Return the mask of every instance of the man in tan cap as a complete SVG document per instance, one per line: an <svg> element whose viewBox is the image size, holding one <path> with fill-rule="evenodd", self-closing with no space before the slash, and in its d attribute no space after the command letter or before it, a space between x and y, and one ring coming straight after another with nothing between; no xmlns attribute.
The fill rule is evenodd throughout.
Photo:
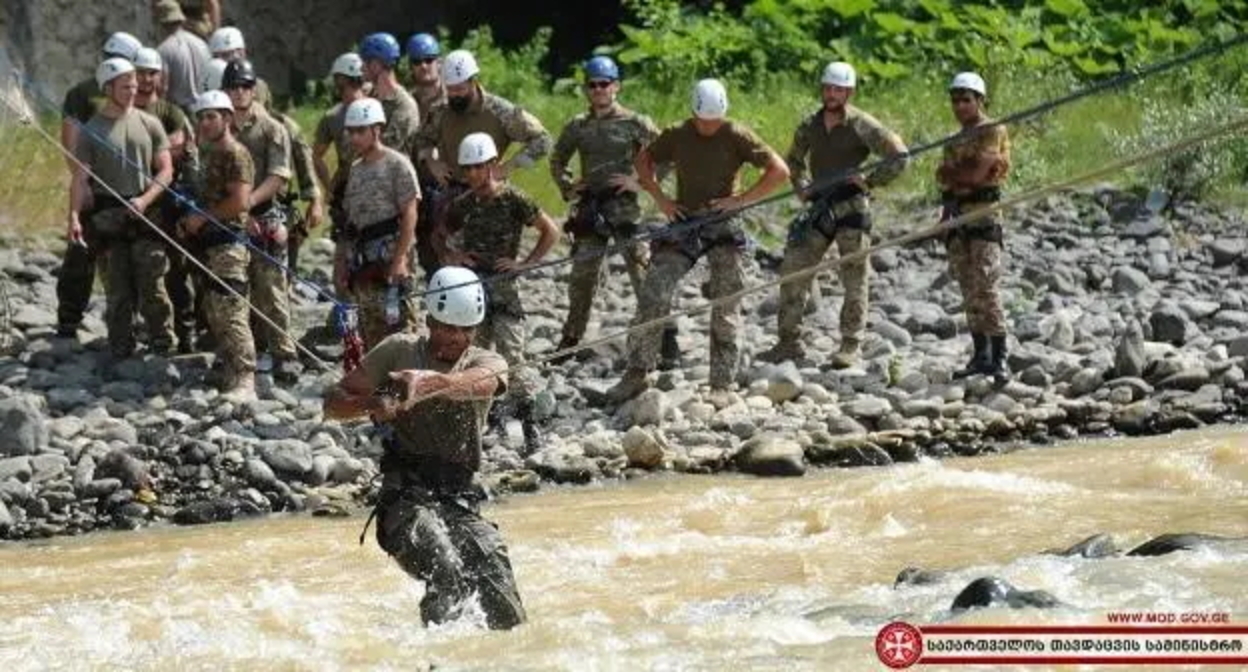
<svg viewBox="0 0 1248 672"><path fill-rule="evenodd" d="M200 81L211 57L207 44L199 37L186 29L186 16L176 0L157 0L153 8L153 19L162 38L157 49L164 63L164 78L167 89L166 97L186 111L190 110L200 90Z"/></svg>

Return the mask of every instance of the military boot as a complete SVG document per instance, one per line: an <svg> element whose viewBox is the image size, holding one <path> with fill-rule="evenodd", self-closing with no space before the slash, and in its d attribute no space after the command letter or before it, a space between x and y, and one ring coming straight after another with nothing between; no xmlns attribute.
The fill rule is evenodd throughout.
<svg viewBox="0 0 1248 672"><path fill-rule="evenodd" d="M524 443L521 453L522 458L536 453L543 445L542 435L537 423L533 416L533 404L531 400L527 400L518 404L515 417L521 421Z"/></svg>
<svg viewBox="0 0 1248 672"><path fill-rule="evenodd" d="M855 339L843 339L840 347L837 353L831 358L831 365L833 369L847 369L857 365L859 362L860 343Z"/></svg>
<svg viewBox="0 0 1248 672"><path fill-rule="evenodd" d="M989 339L985 334L972 333L973 353L967 365L962 369L953 372L952 376L954 380L966 378L973 375L990 373L992 365L992 356Z"/></svg>
<svg viewBox="0 0 1248 672"><path fill-rule="evenodd" d="M677 369L681 368L683 363L682 354L677 340L678 332L677 326L669 325L663 331L661 344L659 369L665 371Z"/></svg>
<svg viewBox="0 0 1248 672"><path fill-rule="evenodd" d="M579 338L570 337L565 335L556 347L556 351L562 351L577 346L580 342ZM552 358L550 361L551 364L560 365L566 363L574 357L576 353L564 353Z"/></svg>
<svg viewBox="0 0 1248 672"><path fill-rule="evenodd" d="M619 382L605 393L608 403L616 405L621 404L635 397L650 387L648 372L640 369L629 368Z"/></svg>
<svg viewBox="0 0 1248 672"><path fill-rule="evenodd" d="M1008 349L1005 335L993 335L990 341L991 357L989 371L993 377L995 385L1000 386L1005 384L1010 380L1011 374L1007 361Z"/></svg>
<svg viewBox="0 0 1248 672"><path fill-rule="evenodd" d="M796 361L805 357L805 350L799 341L788 341L782 339L769 349L757 354L754 358L760 361L771 363L779 363L788 360Z"/></svg>
<svg viewBox="0 0 1248 672"><path fill-rule="evenodd" d="M228 388L223 391L221 395L222 400L238 404L257 400L254 374L250 373L247 373L238 375L229 383Z"/></svg>

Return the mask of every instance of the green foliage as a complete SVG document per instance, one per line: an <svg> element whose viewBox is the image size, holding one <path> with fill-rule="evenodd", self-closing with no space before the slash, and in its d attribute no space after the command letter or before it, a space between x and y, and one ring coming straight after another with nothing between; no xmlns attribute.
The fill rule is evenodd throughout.
<svg viewBox="0 0 1248 672"><path fill-rule="evenodd" d="M648 81L660 86L680 88L697 77L709 74L749 85L769 82L783 73L809 75L833 58L852 62L866 79L891 80L973 68L992 79L1003 70L1018 66L1071 72L1084 79L1115 73L1190 48L1211 38L1225 39L1237 33L1248 13L1246 0L1166 0L1147 6L1115 0L1092 3L1082 0L982 0L973 3L950 0L751 0L736 16L719 5L700 13L675 0L624 0L639 25L622 27L624 41L613 48L624 62L640 68Z"/></svg>

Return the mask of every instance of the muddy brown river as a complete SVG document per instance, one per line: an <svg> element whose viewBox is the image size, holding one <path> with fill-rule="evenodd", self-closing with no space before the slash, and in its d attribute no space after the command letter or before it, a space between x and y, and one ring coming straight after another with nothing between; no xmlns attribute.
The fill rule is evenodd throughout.
<svg viewBox="0 0 1248 672"><path fill-rule="evenodd" d="M948 621L950 601L969 580L993 574L1026 589L1045 589L1072 606L1046 611L993 609L962 616L956 622L1102 624L1109 610L1231 612L1234 623L1248 622L1248 553L1205 549L1152 558L1079 559L1038 554L1105 531L1126 548L1164 532L1192 531L1248 536L1248 430L1221 429L1152 439L1104 441L1022 451L1002 456L864 469L818 471L797 480L764 480L741 476L664 476L632 482L514 497L486 507L507 538L531 622L510 633L485 632L473 618L426 630L417 618L421 586L404 575L370 540L363 548L356 543L364 516L338 520L292 517L195 528L167 528L0 546L0 669L411 670L433 665L440 670L882 670L872 646L879 627L897 617L918 624ZM957 571L937 585L892 588L897 572L908 565Z"/></svg>

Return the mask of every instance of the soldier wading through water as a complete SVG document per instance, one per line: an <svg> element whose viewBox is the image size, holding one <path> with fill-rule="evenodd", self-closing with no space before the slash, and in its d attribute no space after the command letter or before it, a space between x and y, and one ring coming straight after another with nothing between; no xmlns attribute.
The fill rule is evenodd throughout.
<svg viewBox="0 0 1248 672"><path fill-rule="evenodd" d="M506 549L496 526L480 516L479 504L486 496L472 478L482 463L482 434L491 402L506 392L506 363L496 352L473 346L476 327L485 319L486 299L478 277L467 268L447 266L435 273L426 295L428 336L401 332L388 337L366 355L362 364L328 393L324 406L325 418L346 419L368 415L391 430L381 464L383 482L376 510L378 544L410 575L426 583L420 610L424 623L441 623L459 618L475 594L491 629L509 629L527 620ZM420 397L442 391L441 395L417 402Z"/></svg>

